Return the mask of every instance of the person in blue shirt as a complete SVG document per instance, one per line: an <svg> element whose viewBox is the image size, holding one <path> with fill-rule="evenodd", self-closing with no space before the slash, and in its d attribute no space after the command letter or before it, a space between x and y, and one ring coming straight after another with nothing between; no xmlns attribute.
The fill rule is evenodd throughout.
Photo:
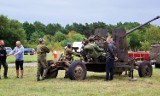
<svg viewBox="0 0 160 96"><path fill-rule="evenodd" d="M15 62L16 68L16 72L17 76L15 77L19 78L19 69L20 69L21 75L20 77L23 78L23 69L24 55L24 48L20 41L17 41L16 43L16 47L14 48L12 52L11 51L9 55L14 55L16 59Z"/></svg>

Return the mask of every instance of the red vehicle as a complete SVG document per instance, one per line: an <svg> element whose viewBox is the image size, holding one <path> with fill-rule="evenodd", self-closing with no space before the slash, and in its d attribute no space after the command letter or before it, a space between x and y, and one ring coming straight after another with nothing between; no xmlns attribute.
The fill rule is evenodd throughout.
<svg viewBox="0 0 160 96"><path fill-rule="evenodd" d="M150 60L150 56L149 52L139 51L135 52L128 52L128 56L129 58L133 58L138 61L143 61L144 60L149 61Z"/></svg>

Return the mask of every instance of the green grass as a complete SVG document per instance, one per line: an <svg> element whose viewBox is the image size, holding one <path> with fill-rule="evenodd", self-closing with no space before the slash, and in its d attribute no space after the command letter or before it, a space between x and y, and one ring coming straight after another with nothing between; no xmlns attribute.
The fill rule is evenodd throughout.
<svg viewBox="0 0 160 96"><path fill-rule="evenodd" d="M24 62L28 62L26 63L31 62L37 62L37 54L33 55L24 55ZM7 59L7 63L14 63L15 62L15 58L12 54L11 56L8 56ZM47 56L47 60L53 60L53 55L50 53L48 53Z"/></svg>
<svg viewBox="0 0 160 96"><path fill-rule="evenodd" d="M105 75L105 73L99 73L89 72L88 71L86 80L82 81L72 81L68 79L63 79L64 73L64 71L59 71L58 77L55 79L50 79L38 82L37 82L35 77L36 75L36 67L25 67L25 74L23 79L16 79L15 76L15 68L9 68L9 79L3 79L3 77L0 81L0 96L160 96L160 91L159 93L160 87L160 78L159 69L154 69L153 76L150 78L139 78L136 70L135 72L135 76L137 79L137 81L128 81L127 77L123 76L115 76L115 80L108 82L104 81Z"/></svg>

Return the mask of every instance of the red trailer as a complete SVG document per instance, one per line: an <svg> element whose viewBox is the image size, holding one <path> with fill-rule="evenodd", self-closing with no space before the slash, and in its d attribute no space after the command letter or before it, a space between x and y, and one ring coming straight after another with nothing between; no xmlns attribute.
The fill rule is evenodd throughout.
<svg viewBox="0 0 160 96"><path fill-rule="evenodd" d="M129 58L133 58L138 61L143 61L144 60L149 61L150 60L149 56L149 52L139 51L135 52L128 52L128 56Z"/></svg>

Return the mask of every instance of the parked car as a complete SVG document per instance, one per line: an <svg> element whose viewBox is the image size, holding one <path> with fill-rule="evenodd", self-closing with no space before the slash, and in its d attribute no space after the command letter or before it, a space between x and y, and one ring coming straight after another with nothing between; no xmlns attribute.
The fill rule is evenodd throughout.
<svg viewBox="0 0 160 96"><path fill-rule="evenodd" d="M6 49L7 54L9 54L12 50L12 48L10 47L5 47Z"/></svg>
<svg viewBox="0 0 160 96"><path fill-rule="evenodd" d="M35 49L33 48L24 48L24 55L34 55L35 53Z"/></svg>

